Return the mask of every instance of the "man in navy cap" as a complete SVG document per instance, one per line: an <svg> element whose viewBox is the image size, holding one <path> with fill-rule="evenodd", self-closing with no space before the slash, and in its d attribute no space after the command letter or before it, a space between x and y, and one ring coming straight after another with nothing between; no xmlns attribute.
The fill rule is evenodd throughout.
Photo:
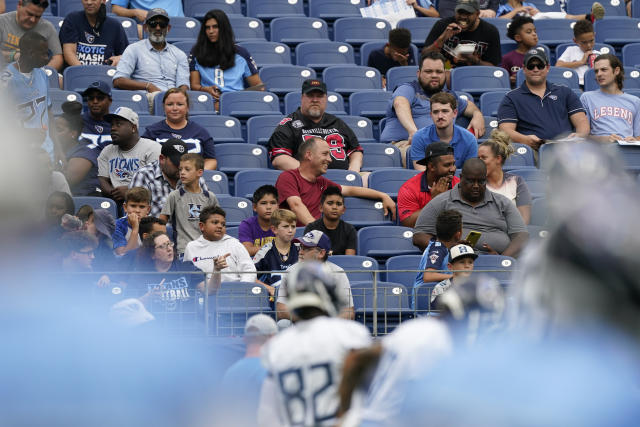
<svg viewBox="0 0 640 427"><path fill-rule="evenodd" d="M86 101L88 108L87 112L83 114L83 120L84 124L81 136L90 140L100 151L107 145L111 144L111 125L104 117L109 111L112 101L112 94L110 85L103 81L93 81L81 95Z"/></svg>

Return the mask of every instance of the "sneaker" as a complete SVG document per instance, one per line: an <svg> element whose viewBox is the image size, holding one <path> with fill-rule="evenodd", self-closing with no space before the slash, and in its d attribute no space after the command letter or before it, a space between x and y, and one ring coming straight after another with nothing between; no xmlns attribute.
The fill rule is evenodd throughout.
<svg viewBox="0 0 640 427"><path fill-rule="evenodd" d="M592 21L598 20L602 19L605 15L605 9L602 4L598 2L594 2L592 5L591 12Z"/></svg>

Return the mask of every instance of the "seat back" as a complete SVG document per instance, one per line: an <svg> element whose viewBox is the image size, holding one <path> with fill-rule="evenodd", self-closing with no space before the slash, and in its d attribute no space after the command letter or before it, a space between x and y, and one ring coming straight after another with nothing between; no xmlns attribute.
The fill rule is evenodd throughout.
<svg viewBox="0 0 640 427"><path fill-rule="evenodd" d="M396 198L399 190L405 182L420 172L415 170L391 168L393 169L378 169L373 171L369 177L368 182L370 188L389 194L392 198Z"/></svg>
<svg viewBox="0 0 640 427"><path fill-rule="evenodd" d="M363 0L353 0L349 1L339 0L309 0L309 16L316 17L328 20L335 20L339 18L345 19L345 17L358 17L355 19L361 19L360 8L367 6Z"/></svg>
<svg viewBox="0 0 640 427"><path fill-rule="evenodd" d="M389 101L393 97L393 93L385 90L375 91L358 92L352 93L349 98L350 115L365 116L371 118L378 118L386 116L386 111Z"/></svg>
<svg viewBox="0 0 640 427"><path fill-rule="evenodd" d="M382 40L386 42L388 38L388 34L391 29L391 25L383 19L375 18L364 18L359 16L357 17L348 17L337 19L334 23L334 40L344 42L357 46L373 40Z"/></svg>
<svg viewBox="0 0 640 427"><path fill-rule="evenodd" d="M290 45L294 45L305 41L316 40L329 39L328 27L326 22L320 18L302 17L281 17L273 20L270 25L271 33L271 41L281 42Z"/></svg>
<svg viewBox="0 0 640 427"><path fill-rule="evenodd" d="M240 121L234 117L218 115L196 115L189 118L194 122L198 124L207 130L209 134L213 137L216 144L225 143L244 143L245 141L242 135L242 131Z"/></svg>
<svg viewBox="0 0 640 427"><path fill-rule="evenodd" d="M364 151L362 170L369 171L381 168L402 168L401 154L398 148L397 148L391 144L373 143L360 143Z"/></svg>
<svg viewBox="0 0 640 427"><path fill-rule="evenodd" d="M508 90L497 90L483 93L480 97L480 107L481 111L484 116L492 116L497 117L498 108Z"/></svg>
<svg viewBox="0 0 640 427"><path fill-rule="evenodd" d="M51 103L51 114L57 115L62 113L62 104L67 101L74 101L82 103L82 96L77 92L65 90L55 89L50 88L48 91L48 96Z"/></svg>
<svg viewBox="0 0 640 427"><path fill-rule="evenodd" d="M344 201L346 209L345 213L342 217L342 219L357 228L364 227L382 225L388 225L392 224L389 216L385 216L382 202L377 200L365 199L354 197L346 197Z"/></svg>
<svg viewBox="0 0 640 427"><path fill-rule="evenodd" d="M216 147L216 157L218 161L218 169L228 173L233 173L245 169L257 169L261 168L265 169L268 167L267 152L264 147L257 145L242 143L229 143L227 144L221 144Z"/></svg>
<svg viewBox="0 0 640 427"><path fill-rule="evenodd" d="M291 65L291 54L290 49L286 44L268 41L245 41L238 44L248 50L258 67L262 67L270 65Z"/></svg>
<svg viewBox="0 0 640 427"><path fill-rule="evenodd" d="M112 79L116 71L116 68L108 65L81 65L77 66L71 66L66 68L63 73L63 86L65 90L70 90L81 93L93 82L99 80L103 81L112 87Z"/></svg>
<svg viewBox="0 0 640 427"><path fill-rule="evenodd" d="M275 185L275 184L281 172L282 171L270 169L246 169L238 172L235 176L235 197L242 197L251 200L256 189L264 185Z"/></svg>
<svg viewBox="0 0 640 427"><path fill-rule="evenodd" d="M229 185L227 175L223 172L215 170L209 170L205 169L203 173L203 177L207 186L207 188L217 196L220 195L229 195Z"/></svg>
<svg viewBox="0 0 640 427"><path fill-rule="evenodd" d="M148 115L149 111L149 104L148 99L146 96L146 92L140 91L118 90L114 89L112 92L112 106L122 106L130 108L140 115ZM161 115L164 115L163 111Z"/></svg>
<svg viewBox="0 0 640 427"><path fill-rule="evenodd" d="M339 169L328 169L324 176L328 179L340 185L355 186L362 187L363 184L362 179L359 173L347 170Z"/></svg>
<svg viewBox="0 0 640 427"><path fill-rule="evenodd" d="M340 117L351 129L355 134L358 139L361 145L364 143L376 143L373 133L373 125L370 119L360 116L345 115Z"/></svg>
<svg viewBox="0 0 640 427"><path fill-rule="evenodd" d="M513 148L514 147L515 151L505 162L502 169L515 169L519 167L535 167L535 163L533 151L530 147L524 144L512 143Z"/></svg>
<svg viewBox="0 0 640 427"><path fill-rule="evenodd" d="M301 43L296 46L295 51L296 61L297 65L304 66L315 69L320 70L333 65L355 65L355 57L353 48L350 44L336 41L316 40Z"/></svg>
<svg viewBox="0 0 640 427"><path fill-rule="evenodd" d="M510 84L509 77L505 70L501 67L483 66L475 66L471 67L462 67L456 68L451 71L451 80L452 90L457 91L463 91L473 94L477 94L485 92L489 90L510 90Z"/></svg>
<svg viewBox="0 0 640 427"><path fill-rule="evenodd" d="M508 256L498 255L480 254L474 262L474 274L478 274L481 272L495 278L502 283L510 282L516 267L516 260L513 258Z"/></svg>
<svg viewBox="0 0 640 427"><path fill-rule="evenodd" d="M277 95L271 92L251 91L235 91L233 92L226 92L221 95L220 100L220 114L225 115L229 115L241 118L248 118L256 115L281 114L279 103Z"/></svg>
<svg viewBox="0 0 640 427"><path fill-rule="evenodd" d="M327 84L328 90L336 91L340 93L347 94L363 90L382 89L382 83L380 74L378 70L370 67L358 66L332 66L323 70L323 81Z"/></svg>
<svg viewBox="0 0 640 427"><path fill-rule="evenodd" d="M403 83L411 82L417 79L418 65L412 66L403 66L393 67L387 71L386 76L387 81L386 86L388 91L394 91L397 87Z"/></svg>
<svg viewBox="0 0 640 427"><path fill-rule="evenodd" d="M420 254L420 251L412 244L413 232L411 228L399 226L372 226L363 228L358 231L358 255L374 257L376 258L383 257L388 257L400 255L409 255Z"/></svg>
<svg viewBox="0 0 640 427"><path fill-rule="evenodd" d="M544 44L550 47L554 47L573 39L573 27L576 21L567 19L541 19L536 21L536 31L539 35L539 42Z"/></svg>
<svg viewBox="0 0 640 427"><path fill-rule="evenodd" d="M259 71L259 75L261 80L266 86L269 91L279 94L285 94L291 92L299 92L304 81L308 79L316 78L316 72L311 68L305 66L295 65L271 65L262 67Z"/></svg>
<svg viewBox="0 0 640 427"><path fill-rule="evenodd" d="M219 197L218 200L220 207L226 212L226 224L229 226L238 226L244 220L253 216L253 210L251 201L242 197L235 197L228 196L224 197Z"/></svg>
<svg viewBox="0 0 640 427"><path fill-rule="evenodd" d="M269 139L271 135L283 118L281 114L272 114L270 115L262 115L251 117L247 120L247 143L254 144L267 145Z"/></svg>
<svg viewBox="0 0 640 427"><path fill-rule="evenodd" d="M623 65L626 67L631 67L640 68L640 43L632 43L624 45L622 49L622 53Z"/></svg>
<svg viewBox="0 0 640 427"><path fill-rule="evenodd" d="M83 205L88 205L94 209L106 209L112 215L114 219L118 218L117 212L117 208L116 203L112 200L108 198L101 197L81 196L74 196L73 199L76 211Z"/></svg>
<svg viewBox="0 0 640 427"><path fill-rule="evenodd" d="M328 260L344 269L350 282L359 281L373 281L375 272L375 270L379 270L378 262L374 259L369 257L353 255L333 255L328 258ZM361 270L359 271L348 271L350 270Z"/></svg>
<svg viewBox="0 0 640 427"><path fill-rule="evenodd" d="M564 67L559 67L551 66L547 76L547 80L553 83L567 86L572 89L580 89L579 80L577 73L572 69ZM522 69L518 71L516 79L516 86L522 85L525 79L523 70Z"/></svg>
<svg viewBox="0 0 640 427"><path fill-rule="evenodd" d="M401 255L399 256L394 256L386 260L386 280L391 282L400 283L407 287L408 289L412 289L417 273L416 271L404 271L406 272L398 271L394 272L391 270L417 270L420 264L422 255Z"/></svg>
<svg viewBox="0 0 640 427"><path fill-rule="evenodd" d="M220 9L228 15L242 15L241 0L183 0L184 10L185 16L189 16L201 20L203 19L207 12L213 9Z"/></svg>
<svg viewBox="0 0 640 427"><path fill-rule="evenodd" d="M411 31L412 38L412 43L419 47L423 47L424 43L432 28L439 18L419 17L415 18L409 18L398 21L397 26L399 28L405 28Z"/></svg>
<svg viewBox="0 0 640 427"><path fill-rule="evenodd" d="M263 20L269 20L280 17L304 17L303 0L290 0L286 1L278 0L246 0L246 12L247 16L259 18Z"/></svg>
<svg viewBox="0 0 640 427"><path fill-rule="evenodd" d="M249 17L232 15L228 17L233 30L236 42L259 41L266 41L265 34L264 23L260 19Z"/></svg>

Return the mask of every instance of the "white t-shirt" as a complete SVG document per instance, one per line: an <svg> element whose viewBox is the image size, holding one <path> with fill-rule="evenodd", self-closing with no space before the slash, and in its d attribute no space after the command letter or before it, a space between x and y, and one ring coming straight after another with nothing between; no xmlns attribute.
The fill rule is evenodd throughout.
<svg viewBox="0 0 640 427"><path fill-rule="evenodd" d="M566 47L566 49L557 61L570 62L574 62L579 61L584 57L584 53L578 45ZM584 75L590 67L587 65L583 65L574 69L578 76L580 85L584 85ZM592 50L592 53L598 55L601 53L596 50Z"/></svg>
<svg viewBox="0 0 640 427"><path fill-rule="evenodd" d="M135 172L140 168L158 160L161 149L161 145L156 142L145 138L140 138L134 147L127 151L121 150L118 145L114 143L106 146L101 152L98 158L98 176L109 178L113 187L126 186L130 183Z"/></svg>
<svg viewBox="0 0 640 427"><path fill-rule="evenodd" d="M191 261L199 270L210 273L214 270L214 259L221 255L230 254L226 259L228 266L222 270L221 279L222 282L234 281L253 282L256 280L256 269L245 247L235 238L226 234L221 240L215 241L210 241L201 236L186 245L183 258L184 262ZM211 274L207 274L207 280L210 279Z"/></svg>
<svg viewBox="0 0 640 427"><path fill-rule="evenodd" d="M331 271L335 276L337 283L336 287L341 296L342 300L348 304L347 307L353 307L353 298L350 283L346 274L342 268L335 264L328 261L324 262L324 263ZM288 273L281 275L284 277L281 281L274 283L274 286L278 286L277 302L286 305L288 300L287 277L291 275L295 268L299 268L300 263L296 263L286 270Z"/></svg>

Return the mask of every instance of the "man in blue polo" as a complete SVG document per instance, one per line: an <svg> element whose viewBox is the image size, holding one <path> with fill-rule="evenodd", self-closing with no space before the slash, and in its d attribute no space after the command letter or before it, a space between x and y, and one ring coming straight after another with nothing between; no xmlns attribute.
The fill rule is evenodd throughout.
<svg viewBox="0 0 640 427"><path fill-rule="evenodd" d="M525 144L536 150L547 140L555 139L560 137L587 136L591 130L584 108L576 94L568 86L554 84L546 80L549 69L549 62L543 48L533 48L526 53L523 61L524 67L525 82L519 87L509 92L504 98L498 110L499 128L507 133L514 142Z"/></svg>

